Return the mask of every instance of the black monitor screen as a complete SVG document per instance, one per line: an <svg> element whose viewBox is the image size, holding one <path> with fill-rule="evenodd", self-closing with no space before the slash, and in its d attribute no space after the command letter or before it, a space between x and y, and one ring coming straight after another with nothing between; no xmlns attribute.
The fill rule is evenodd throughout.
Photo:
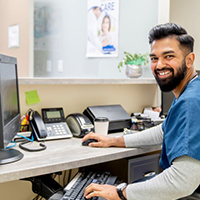
<svg viewBox="0 0 200 200"><path fill-rule="evenodd" d="M174 94L171 92L162 92L162 106L161 104L162 110L162 115L163 115L167 116L169 108L170 108L174 98Z"/></svg>
<svg viewBox="0 0 200 200"><path fill-rule="evenodd" d="M23 156L23 154L19 151L15 149L10 148L6 149L7 146L19 131L21 126L20 122L20 118L19 95L18 85L17 64L17 60L16 58L0 54L0 165L20 160Z"/></svg>
<svg viewBox="0 0 200 200"><path fill-rule="evenodd" d="M2 63L1 75L2 93L2 107L4 115L4 126L5 126L16 117L19 113L18 100L16 84L16 76L15 65L13 64L6 64Z"/></svg>

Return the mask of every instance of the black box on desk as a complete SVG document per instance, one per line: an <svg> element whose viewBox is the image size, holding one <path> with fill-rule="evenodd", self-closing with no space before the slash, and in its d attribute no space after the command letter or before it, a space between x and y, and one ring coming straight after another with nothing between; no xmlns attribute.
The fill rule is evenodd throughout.
<svg viewBox="0 0 200 200"><path fill-rule="evenodd" d="M109 128L108 132L114 132L121 131L125 128L130 128L131 124L131 118L130 116L124 109L121 105L105 105L103 106L90 106L85 109L83 113L84 114L90 119L92 123L94 123L94 119L98 117L107 117L109 120Z"/></svg>

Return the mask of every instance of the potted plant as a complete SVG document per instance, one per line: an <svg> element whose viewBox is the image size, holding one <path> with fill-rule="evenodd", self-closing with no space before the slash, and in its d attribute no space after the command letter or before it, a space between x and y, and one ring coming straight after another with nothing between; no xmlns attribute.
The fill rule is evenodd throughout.
<svg viewBox="0 0 200 200"><path fill-rule="evenodd" d="M124 52L125 56L121 62L119 63L118 68L120 72L122 70L120 69L124 66L122 65L126 65L126 75L131 78L136 77L138 77L142 75L142 67L141 69L142 64L146 65L149 61L149 58L148 53L144 54L137 53L133 54L126 52Z"/></svg>

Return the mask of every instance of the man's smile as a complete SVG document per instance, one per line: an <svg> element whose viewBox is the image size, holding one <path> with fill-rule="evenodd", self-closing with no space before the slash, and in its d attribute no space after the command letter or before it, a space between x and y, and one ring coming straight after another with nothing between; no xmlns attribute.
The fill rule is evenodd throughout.
<svg viewBox="0 0 200 200"><path fill-rule="evenodd" d="M163 70L156 70L155 72L158 78L159 77L160 79L164 79L167 78L172 75L172 70L167 70L169 69L165 70L167 69Z"/></svg>

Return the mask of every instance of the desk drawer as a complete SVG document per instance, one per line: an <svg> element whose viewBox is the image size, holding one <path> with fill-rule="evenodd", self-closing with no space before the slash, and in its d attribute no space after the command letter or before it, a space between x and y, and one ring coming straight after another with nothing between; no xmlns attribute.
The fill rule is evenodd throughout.
<svg viewBox="0 0 200 200"><path fill-rule="evenodd" d="M160 172L159 161L160 154L156 154L154 155L150 155L137 158L129 159L128 162L128 183L133 183L131 182L136 181L145 177L145 175L151 172L155 172L157 174Z"/></svg>

